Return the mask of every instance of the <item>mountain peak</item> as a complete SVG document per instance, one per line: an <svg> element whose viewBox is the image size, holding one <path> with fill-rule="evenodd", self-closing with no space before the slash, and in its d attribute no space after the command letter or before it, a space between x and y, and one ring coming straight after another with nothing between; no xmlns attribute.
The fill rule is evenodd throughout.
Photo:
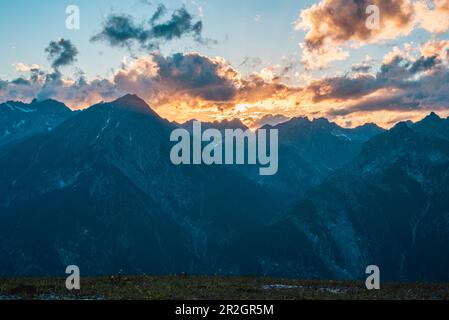
<svg viewBox="0 0 449 320"><path fill-rule="evenodd" d="M431 112L425 119L424 117L424 120L428 120L437 121L441 120L441 119L435 112Z"/></svg>
<svg viewBox="0 0 449 320"><path fill-rule="evenodd" d="M142 99L138 96L134 94L126 94L126 95L119 98L112 102L110 103L116 106L121 107L127 110L136 112L149 113L154 113L154 112L148 104Z"/></svg>
<svg viewBox="0 0 449 320"><path fill-rule="evenodd" d="M368 128L381 129L382 131L382 128L377 125L378 124L372 122L368 122L368 123L363 124L355 128Z"/></svg>
<svg viewBox="0 0 449 320"><path fill-rule="evenodd" d="M396 124L389 132L391 133L395 133L399 134L413 132L413 130L409 127L408 123L403 121Z"/></svg>
<svg viewBox="0 0 449 320"><path fill-rule="evenodd" d="M435 130L435 126L437 126L444 120L438 116L435 112L431 112L430 114L420 121L415 123L413 127L416 129L421 130Z"/></svg>
<svg viewBox="0 0 449 320"><path fill-rule="evenodd" d="M9 108L11 110L13 110L30 113L30 112L49 113L61 114L62 113L70 113L73 111L63 103L56 100L50 99L40 101L36 99L32 99L31 103L27 103L19 101L8 101L2 104Z"/></svg>
<svg viewBox="0 0 449 320"><path fill-rule="evenodd" d="M40 101L36 100L38 99L33 99L33 100L30 105L34 107L35 105L38 109L43 110L45 110L55 112L71 112L71 109L66 106L65 104L59 101L52 99L48 99Z"/></svg>

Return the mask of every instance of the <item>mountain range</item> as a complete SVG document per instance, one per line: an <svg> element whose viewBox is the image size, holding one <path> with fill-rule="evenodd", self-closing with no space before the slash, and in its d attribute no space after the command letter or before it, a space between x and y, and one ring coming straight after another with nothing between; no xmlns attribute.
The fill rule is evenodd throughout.
<svg viewBox="0 0 449 320"><path fill-rule="evenodd" d="M189 123L180 125L160 118L145 102L135 95L128 95L111 102L97 104L85 110L74 112L61 103L51 100L29 103L7 102L0 105L0 276L28 276L61 275L69 264L78 265L84 274L101 275L118 273L135 274L147 273L156 274L186 273L193 274L245 274L305 278L356 279L363 278L366 266L376 263L387 280L449 280L449 256L444 254L449 238L449 120L439 118L434 112L418 123L404 122L387 131L371 123L354 129L343 128L325 119L294 118L270 128L279 129L279 173L273 176L260 176L256 166L175 166L170 161L170 132L180 126L189 128ZM207 128L247 128L239 120L203 124Z"/></svg>

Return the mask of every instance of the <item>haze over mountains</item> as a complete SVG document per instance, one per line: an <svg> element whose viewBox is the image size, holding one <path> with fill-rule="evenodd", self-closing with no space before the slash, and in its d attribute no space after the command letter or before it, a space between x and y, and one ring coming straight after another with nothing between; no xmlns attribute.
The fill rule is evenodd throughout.
<svg viewBox="0 0 449 320"><path fill-rule="evenodd" d="M61 275L69 264L78 265L84 274L147 273L246 274L316 278L361 278L368 264L379 264L384 278L392 280L449 280L449 257L445 253L449 238L449 121L432 114L417 124L400 123L388 132L372 124L352 129L342 128L324 119L295 118L275 126L279 131L279 173L271 177L260 176L256 166L173 166L170 161L170 132L178 126L159 117L143 100L131 94L109 103L101 103L76 113L56 101L50 100L28 104L9 102L0 105L0 276ZM245 127L237 121L204 124L219 129Z"/></svg>

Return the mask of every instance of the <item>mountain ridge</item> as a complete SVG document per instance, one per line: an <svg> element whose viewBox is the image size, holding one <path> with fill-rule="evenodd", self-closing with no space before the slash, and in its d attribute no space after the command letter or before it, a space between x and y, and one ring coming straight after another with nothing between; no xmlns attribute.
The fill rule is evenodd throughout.
<svg viewBox="0 0 449 320"><path fill-rule="evenodd" d="M448 280L449 260L438 256L449 242L449 188L449 121L433 114L414 124L401 122L388 131L371 124L352 129L342 128L326 119L296 118L275 126L279 131L279 173L273 177L261 177L249 166L174 166L170 161L170 132L179 126L160 117L141 99L134 95L127 95L114 101L100 103L78 112L69 112L67 118L48 130L47 118L36 117L40 130L28 131L29 137L10 142L0 155L0 275L58 275L69 264L79 265L86 274L101 275L114 273L121 269L125 273L249 274L286 277L354 279L363 278L366 264L378 264L387 280ZM219 130L243 123L226 121L209 124ZM25 112L18 110L9 112L38 116L38 112ZM57 102L45 101L44 106L57 107Z"/></svg>

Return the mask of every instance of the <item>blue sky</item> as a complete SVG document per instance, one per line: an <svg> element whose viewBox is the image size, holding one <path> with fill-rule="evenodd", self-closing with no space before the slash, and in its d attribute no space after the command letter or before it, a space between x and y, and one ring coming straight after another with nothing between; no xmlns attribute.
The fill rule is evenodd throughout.
<svg viewBox="0 0 449 320"><path fill-rule="evenodd" d="M221 56L243 72L254 71L244 67L239 67L246 57L261 59L265 66L269 65L282 64L286 57L300 61L302 52L298 45L304 40L305 31L293 30L300 11L317 2L313 0L250 0L246 1L236 0L176 0L152 1L148 4L141 0L80 0L76 1L48 0L44 2L27 0L0 1L2 40L3 48L0 52L0 60L6 62L0 65L0 76L9 79L19 76L12 64L19 62L30 64L34 63L49 68L44 49L50 41L60 38L70 39L79 50L76 67L83 70L89 78L100 76L109 76L120 64L123 57L130 55L126 49L111 48L101 43L93 43L88 40L100 29L102 22L109 13L129 14L140 20L146 20L156 9L158 4L162 3L172 10L184 5L193 13L199 14L202 10L205 36L217 40L217 44L206 46L197 44L189 39L177 41L163 45L161 51L165 54L193 51L209 56ZM335 62L328 70L312 72L318 76L329 75L345 71L354 63L361 61L367 55L383 55L389 50L390 46L370 46L354 51L348 60ZM81 30L65 29L66 7L73 4L79 6L81 13ZM66 70L67 75L73 73L76 68ZM302 67L299 63L296 71L303 71ZM260 16L260 20L255 22L256 16ZM410 39L418 39L414 34ZM404 37L403 42L410 40Z"/></svg>
<svg viewBox="0 0 449 320"><path fill-rule="evenodd" d="M100 43L90 43L89 38L99 30L104 17L110 13L128 13L140 19L147 19L154 11L158 2L151 6L145 4L138 0L125 1L119 0L91 0L71 1L51 0L41 1L18 0L0 2L2 41L3 48L0 52L0 60L6 62L1 64L0 75L10 77L17 76L12 66L14 62L35 63L49 67L43 50L51 40L62 38L70 39L76 45L80 52L77 65L90 77L107 74L111 68L118 67L122 58L129 53L125 50L112 49ZM162 47L162 51L167 54L177 52L196 51L209 56L221 55L234 65L239 65L246 56L259 57L267 63L280 63L283 56L298 55L300 51L298 45L304 34L294 31L293 25L301 8L305 7L310 1L285 0L281 1L265 0L244 1L232 0L227 1L215 0L177 1L162 1L169 8L175 9L184 4L193 12L198 13L198 6L203 10L204 35L217 40L218 44L207 47L196 44L189 40L175 42ZM65 28L65 8L71 4L79 5L81 12L81 30L72 31ZM256 23L255 16L260 14L261 20Z"/></svg>

